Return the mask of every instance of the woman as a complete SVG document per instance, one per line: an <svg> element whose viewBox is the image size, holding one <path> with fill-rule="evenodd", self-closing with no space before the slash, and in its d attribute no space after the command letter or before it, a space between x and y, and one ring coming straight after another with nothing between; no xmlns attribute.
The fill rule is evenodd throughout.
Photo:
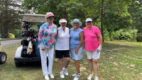
<svg viewBox="0 0 142 80"><path fill-rule="evenodd" d="M72 75L74 76L74 80L78 80L80 76L80 60L82 59L83 55L82 50L83 52L83 33L81 28L79 27L83 24L78 20L80 19L74 19L71 23L71 24L73 28L71 29L70 30L70 42L71 54L73 61L74 59L76 69L76 73Z"/></svg>
<svg viewBox="0 0 142 80"><path fill-rule="evenodd" d="M83 29L85 41L85 49L86 51L89 64L90 74L88 77L88 80L92 80L91 79L93 76L93 72L92 74L93 69L93 67L96 72L94 73L96 73L95 76L94 80L99 80L98 77L98 66L99 68L98 60L100 57L100 53L102 45L102 36L100 31L98 27L94 26L93 27L92 19L91 18L87 18L86 21L86 27Z"/></svg>
<svg viewBox="0 0 142 80"><path fill-rule="evenodd" d="M60 71L60 78L64 78L64 75L68 76L67 68L70 61L69 48L69 36L70 38L69 32L69 28L66 27L67 22L66 19L60 19L59 22L60 26L57 31L56 47L56 52L55 50L56 54L56 58L58 58L59 67ZM65 63L63 68L63 62L66 62ZM64 59L64 61L62 60Z"/></svg>
<svg viewBox="0 0 142 80"><path fill-rule="evenodd" d="M42 25L39 30L38 38L40 43L39 48L40 46L40 51L41 61L43 74L45 78L45 80L49 80L49 75L50 77L50 78L54 78L54 75L52 73L53 62L54 52L54 47L55 39L57 31L56 25L53 23L54 19L54 14L51 12L47 12L46 16L47 22ZM47 54L48 56L48 64L49 62L48 66L48 70L47 67Z"/></svg>

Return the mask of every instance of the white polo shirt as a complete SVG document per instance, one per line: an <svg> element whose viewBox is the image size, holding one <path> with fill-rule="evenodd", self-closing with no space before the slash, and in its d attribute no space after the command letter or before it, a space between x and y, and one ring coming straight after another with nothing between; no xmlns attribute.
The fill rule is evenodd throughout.
<svg viewBox="0 0 142 80"><path fill-rule="evenodd" d="M69 32L69 28L65 27L65 29L64 31L62 27L59 27L58 30L56 42L56 50L69 50L69 39L70 37Z"/></svg>

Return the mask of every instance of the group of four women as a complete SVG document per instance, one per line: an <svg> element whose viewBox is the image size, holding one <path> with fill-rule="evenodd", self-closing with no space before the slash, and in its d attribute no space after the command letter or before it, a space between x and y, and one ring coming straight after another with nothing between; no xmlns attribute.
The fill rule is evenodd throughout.
<svg viewBox="0 0 142 80"><path fill-rule="evenodd" d="M94 26L93 25L92 20L91 18L87 18L85 22L86 25L87 26L82 29L79 27L83 24L78 20L80 19L75 19L71 22L72 28L70 29L67 27L66 26L67 22L66 19L60 19L59 22L60 26L58 29L56 26L53 22L54 20L54 14L51 12L47 12L46 16L47 22L42 25L39 30L38 37L40 44L39 46L40 48L41 61L43 74L45 78L45 80L49 80L49 76L50 78L54 78L54 76L52 72L53 63L54 55L54 43L55 45L55 55L58 60L60 72L60 78L64 78L64 77L69 75L67 68L70 62L70 53L68 52L71 52L71 57L74 61L75 62L76 72L71 76L74 76L74 80L78 80L80 77L80 61L83 57L83 50L85 44L85 48L89 65L90 75L88 76L88 80L90 80L94 77L94 80L98 80L98 60L100 57L100 53L102 46L102 36L100 31L98 27ZM94 76L93 74L93 67L95 71L95 75ZM47 65L47 55L48 57L48 68ZM64 66L63 64L64 61Z"/></svg>

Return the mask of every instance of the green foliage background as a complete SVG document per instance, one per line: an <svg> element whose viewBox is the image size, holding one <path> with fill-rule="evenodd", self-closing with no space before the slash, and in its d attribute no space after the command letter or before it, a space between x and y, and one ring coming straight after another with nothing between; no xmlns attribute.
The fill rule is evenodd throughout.
<svg viewBox="0 0 142 80"><path fill-rule="evenodd" d="M142 1L140 0L104 0L104 31L105 39L108 40L112 40L116 38L112 36L114 33L119 34L119 31L122 31L124 35L125 34L131 34L129 35L134 37L130 38L132 39L132 40L136 40L136 38L136 36L135 36L131 33L131 30L136 29L139 31L134 30L135 34L137 35L137 32L141 33L142 27L141 29L142 22L141 24L142 18ZM100 20L101 0L24 0L23 6L29 10L32 8L34 8L34 12L40 14L44 14L49 11L54 12L55 16L55 23L58 24L58 20L61 18L65 18L70 22L72 19L77 18L78 18L84 23L87 17L91 17L94 21L94 24L100 28ZM130 31L130 32L125 33L125 32L128 28ZM85 24L82 25L83 28L85 25ZM68 26L69 26L71 27L72 26L68 24ZM118 35L117 37L119 37ZM126 35L125 37L127 37ZM131 38L134 38L134 39Z"/></svg>
<svg viewBox="0 0 142 80"><path fill-rule="evenodd" d="M132 37L131 40L135 40L142 41L142 38L140 37L142 34L142 0L104 0L104 12L103 21L105 40L112 40L117 39L113 36L114 32L115 34L119 34L121 32L124 34L129 34L134 37ZM27 11L33 9L35 13L40 14L45 14L50 11L54 13L55 15L55 25L56 23L59 27L58 21L60 20L58 19L65 18L68 20L68 24L67 26L71 28L70 22L75 18L79 18L83 23L82 28L85 26L85 19L89 17L91 17L93 20L94 25L99 26L97 27L101 28L101 9L102 5L101 4L103 0L24 0L23 4L22 5L26 12ZM16 30L12 30L13 28L15 29L19 27L20 26L18 21L19 17L14 11L9 10L7 6L6 7L6 3L9 4L11 3L11 0L7 0L7 2L4 0L0 0L0 16L1 14L0 21L0 28L1 28L0 32L3 34L7 33L6 37L8 34L8 32L10 33L15 31ZM131 29L134 33L135 31L136 36L133 36L133 34L131 33ZM15 32L15 37L18 32L17 33ZM7 32L6 30L7 28L8 30ZM128 32L126 31L129 30ZM12 24L12 28L11 26Z"/></svg>

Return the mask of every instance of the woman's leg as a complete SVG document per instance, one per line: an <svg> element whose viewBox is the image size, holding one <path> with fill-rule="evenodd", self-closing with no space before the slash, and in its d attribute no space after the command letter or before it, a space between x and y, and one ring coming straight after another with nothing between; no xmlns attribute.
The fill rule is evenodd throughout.
<svg viewBox="0 0 142 80"><path fill-rule="evenodd" d="M59 67L60 71L62 71L63 67L63 59L61 58L62 59L58 59Z"/></svg>
<svg viewBox="0 0 142 80"><path fill-rule="evenodd" d="M65 57L64 60L64 66L63 71L64 75L68 76L69 74L67 70L67 68L70 62L70 58L69 53L70 52L66 53L67 54L63 56Z"/></svg>
<svg viewBox="0 0 142 80"><path fill-rule="evenodd" d="M90 74L92 74L93 68L93 63L92 59L88 59L89 66L90 72Z"/></svg>
<svg viewBox="0 0 142 80"><path fill-rule="evenodd" d="M90 51L86 51L87 55L88 62L90 74L93 74L92 69L93 71L93 65L92 58L93 54L92 56L93 53Z"/></svg>
<svg viewBox="0 0 142 80"><path fill-rule="evenodd" d="M53 63L54 55L54 47L50 48L52 49L48 49L48 68L49 74L52 74Z"/></svg>
<svg viewBox="0 0 142 80"><path fill-rule="evenodd" d="M40 49L41 62L43 75L46 76L48 75L47 64L47 50L44 51Z"/></svg>
<svg viewBox="0 0 142 80"><path fill-rule="evenodd" d="M99 64L97 59L93 59L93 65L95 72L95 76L98 77L98 74Z"/></svg>
<svg viewBox="0 0 142 80"><path fill-rule="evenodd" d="M83 57L83 47L81 47L78 52L77 55L74 51L75 56L75 60L76 70L77 73L80 73L80 61Z"/></svg>
<svg viewBox="0 0 142 80"><path fill-rule="evenodd" d="M80 74L80 61L79 60L75 60L76 71L78 75L79 72Z"/></svg>
<svg viewBox="0 0 142 80"><path fill-rule="evenodd" d="M74 79L72 80L78 80L80 77L80 61L79 60L75 60L76 73L74 76Z"/></svg>
<svg viewBox="0 0 142 80"><path fill-rule="evenodd" d="M63 66L66 68L67 68L70 62L70 58L64 58L65 65Z"/></svg>

